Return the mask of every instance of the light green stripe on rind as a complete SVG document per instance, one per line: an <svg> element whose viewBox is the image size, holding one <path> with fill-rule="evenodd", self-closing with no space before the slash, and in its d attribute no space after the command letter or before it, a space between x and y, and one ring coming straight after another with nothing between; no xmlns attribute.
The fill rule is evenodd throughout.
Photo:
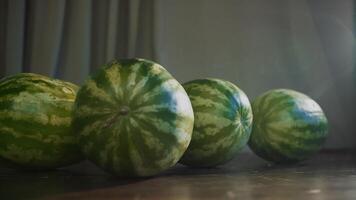
<svg viewBox="0 0 356 200"><path fill-rule="evenodd" d="M124 94L123 89L119 86L121 86L122 79L121 81L120 72L121 66L118 64L117 64L110 67L109 66L105 72L105 75L110 83L110 87L111 85L114 92L114 96L117 96L118 98L122 98Z"/></svg>
<svg viewBox="0 0 356 200"><path fill-rule="evenodd" d="M16 131L16 130L8 128L1 128L0 130L2 133L3 134L8 134L14 137L14 139L19 138L34 140L46 144L56 145L67 144L71 144L76 145L76 143L73 139L73 138L69 136L65 136L61 137L57 135L42 136L44 135L40 133L29 135L24 135L21 133Z"/></svg>
<svg viewBox="0 0 356 200"><path fill-rule="evenodd" d="M76 96L77 86L68 82L49 78L41 75L29 73L23 73L4 78L0 82L0 159L13 167L18 168L37 169L62 167L72 163L80 161L82 158L76 139L71 130L71 117L74 100Z"/></svg>
<svg viewBox="0 0 356 200"><path fill-rule="evenodd" d="M0 80L0 86L2 91L7 90L14 88L22 88L26 87L26 91L30 91L34 90L39 92L40 91L44 93L49 93L54 95L54 96L59 98L75 96L76 91L79 87L71 83L55 79L52 79L45 76L40 75L31 73L21 73L16 75L4 78ZM4 94L6 93L1 93Z"/></svg>
<svg viewBox="0 0 356 200"><path fill-rule="evenodd" d="M32 123L37 123L44 126L48 125L49 126L59 126L57 127L65 126L69 127L71 123L71 118L70 116L66 117L61 117L54 114L40 113L39 113L35 115L32 113L22 113L17 109L13 109L15 110L0 110L0 121L2 120L3 121L8 119L20 121L23 120L32 121Z"/></svg>
<svg viewBox="0 0 356 200"><path fill-rule="evenodd" d="M195 118L193 135L192 140L185 154L180 162L183 164L198 167L210 167L222 164L233 158L236 153L246 145L250 134L252 123L252 113L250 104L246 95L240 89L230 82L217 79L199 79L183 84L188 94L192 104Z"/></svg>
<svg viewBox="0 0 356 200"><path fill-rule="evenodd" d="M100 88L98 87L96 83L93 79L88 79L85 84L84 89L88 91L88 98L96 99L95 100L95 101L100 102L105 105L106 104L115 105L115 99L104 90L106 89Z"/></svg>
<svg viewBox="0 0 356 200"><path fill-rule="evenodd" d="M254 116L254 121L253 130L249 144L251 148L256 154L269 161L280 163L286 163L295 162L306 159L312 154L319 150L327 137L327 120L322 110L318 104L307 96L295 91L282 89L268 91L257 98L252 104Z"/></svg>
<svg viewBox="0 0 356 200"><path fill-rule="evenodd" d="M139 82L137 82L133 88L129 97L129 101L131 101L136 97L142 92L142 90L146 84L149 79L148 77L146 77L142 78Z"/></svg>
<svg viewBox="0 0 356 200"><path fill-rule="evenodd" d="M94 82L101 89L102 95L92 95L97 88L88 87L86 82L78 93L75 105L74 119L73 124L79 136L80 143L84 152L89 159L105 170L119 176L148 176L156 174L174 165L181 157L190 142L194 118L193 111L188 97L182 86L160 65L143 59L128 59L110 62L91 76L90 80ZM120 113L123 108L127 110L127 114ZM106 101L112 99L116 101ZM96 101L102 103L92 103ZM104 96L109 98L102 98Z"/></svg>

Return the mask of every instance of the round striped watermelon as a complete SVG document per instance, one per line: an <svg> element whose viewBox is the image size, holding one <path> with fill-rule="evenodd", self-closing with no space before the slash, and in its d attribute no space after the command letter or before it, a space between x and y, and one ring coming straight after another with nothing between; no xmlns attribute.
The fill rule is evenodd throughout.
<svg viewBox="0 0 356 200"><path fill-rule="evenodd" d="M109 63L92 75L79 90L75 104L74 119L73 125L78 134L81 147L87 158L108 172L118 176L149 176L154 175L176 164L188 146L191 139L194 117L190 101L183 87L160 65L144 59L124 59Z"/></svg>
<svg viewBox="0 0 356 200"><path fill-rule="evenodd" d="M246 145L249 138L252 126L252 112L250 103L245 93L233 84L227 81L216 79L200 79L185 83L183 86L187 91L193 107L195 120L191 144L186 152L180 162L185 165L196 167L212 167L227 162Z"/></svg>
<svg viewBox="0 0 356 200"><path fill-rule="evenodd" d="M256 98L252 105L254 117L254 123L249 145L254 152L259 156L269 161L277 163L292 163L303 160L319 150L327 137L327 119L319 105L309 97L301 93L287 89L275 89L267 92Z"/></svg>
<svg viewBox="0 0 356 200"><path fill-rule="evenodd" d="M75 136L72 131L71 126L71 116L77 89L76 85L59 80L49 78L41 75L29 73L23 73L4 78L0 82L0 159L3 164L17 168L30 169L47 169L65 166L81 160L82 156L78 147Z"/></svg>

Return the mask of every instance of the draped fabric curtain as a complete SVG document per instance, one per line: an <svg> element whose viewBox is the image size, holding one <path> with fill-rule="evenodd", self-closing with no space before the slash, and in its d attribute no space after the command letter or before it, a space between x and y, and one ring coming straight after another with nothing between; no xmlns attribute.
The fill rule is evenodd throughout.
<svg viewBox="0 0 356 200"><path fill-rule="evenodd" d="M89 72L114 58L133 57L142 57L155 60L163 65L181 82L199 78L214 77L231 81L243 89L252 100L258 95L272 88L291 88L307 94L320 103L328 117L330 124L330 136L326 144L326 148L356 148L356 112L355 67L353 63L355 42L353 28L354 0L337 1L333 0L226 0L222 1L212 0L42 0L0 0L0 77L24 71L39 73L79 83L83 81Z"/></svg>
<svg viewBox="0 0 356 200"><path fill-rule="evenodd" d="M138 0L57 0L50 1L43 0L1 0L0 5L0 77L21 72L33 72L64 79L77 83L81 83L88 73L103 64L115 58L132 57L144 57L150 59L154 58L153 42L154 14L152 1Z"/></svg>

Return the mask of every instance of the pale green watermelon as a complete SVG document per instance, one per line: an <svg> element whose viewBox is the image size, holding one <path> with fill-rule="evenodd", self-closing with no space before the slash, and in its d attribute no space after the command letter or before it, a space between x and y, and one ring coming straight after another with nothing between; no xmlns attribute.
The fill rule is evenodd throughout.
<svg viewBox="0 0 356 200"><path fill-rule="evenodd" d="M90 77L80 89L76 99L73 124L78 134L81 147L87 158L103 169L117 176L149 176L154 175L176 164L187 148L191 139L194 117L190 101L183 87L159 64L143 59L123 59L125 60L114 61L106 65Z"/></svg>
<svg viewBox="0 0 356 200"><path fill-rule="evenodd" d="M320 149L328 134L328 125L327 118L318 104L309 97L301 93L287 89L275 89L267 92L256 98L252 105L254 117L253 129L249 143L252 150L259 156L269 161L277 163L291 163L303 160L315 153Z"/></svg>
<svg viewBox="0 0 356 200"><path fill-rule="evenodd" d="M193 107L195 120L192 140L186 152L180 162L185 165L196 167L211 167L225 163L230 160L246 145L249 138L252 126L252 112L249 100L243 91L233 84L227 81L216 79L200 79L185 83L183 86L187 92L191 101Z"/></svg>
<svg viewBox="0 0 356 200"><path fill-rule="evenodd" d="M70 83L46 77L41 75L29 73L23 73L4 78L0 82L0 159L2 164L18 168L31 169L47 169L65 166L79 161L83 158L76 141L76 138L71 129L72 111L76 94L77 86Z"/></svg>

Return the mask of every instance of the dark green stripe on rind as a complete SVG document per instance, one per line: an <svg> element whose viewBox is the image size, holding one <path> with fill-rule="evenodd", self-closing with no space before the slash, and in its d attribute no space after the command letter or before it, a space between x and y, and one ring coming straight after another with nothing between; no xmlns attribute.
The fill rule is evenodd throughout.
<svg viewBox="0 0 356 200"><path fill-rule="evenodd" d="M252 110L247 96L238 88L230 82L217 79L200 79L185 83L183 86L186 90L191 100L194 112L195 120L192 141L180 162L186 165L198 167L210 167L222 164L233 158L234 155L246 145L250 135L252 124Z"/></svg>
<svg viewBox="0 0 356 200"><path fill-rule="evenodd" d="M19 168L34 169L44 169L61 167L81 160L82 156L78 147L76 139L71 128L71 117L74 101L78 87L71 83L49 78L41 75L29 73L23 73L4 78L0 82L0 156L3 160L7 160L11 165Z"/></svg>
<svg viewBox="0 0 356 200"><path fill-rule="evenodd" d="M106 65L91 76L81 88L78 93L75 105L74 120L73 124L79 136L80 143L84 152L89 159L105 170L119 176L148 176L156 174L174 165L180 158L190 142L194 117L190 101L183 87L161 66L151 61L140 59L127 59L112 62ZM120 114L122 109L127 109L127 114Z"/></svg>
<svg viewBox="0 0 356 200"><path fill-rule="evenodd" d="M319 150L327 137L327 120L322 110L318 104L307 96L295 91L283 89L269 91L258 97L252 104L254 119L253 129L249 143L249 145L254 152L261 157L267 160L278 163L291 163L303 160Z"/></svg>

